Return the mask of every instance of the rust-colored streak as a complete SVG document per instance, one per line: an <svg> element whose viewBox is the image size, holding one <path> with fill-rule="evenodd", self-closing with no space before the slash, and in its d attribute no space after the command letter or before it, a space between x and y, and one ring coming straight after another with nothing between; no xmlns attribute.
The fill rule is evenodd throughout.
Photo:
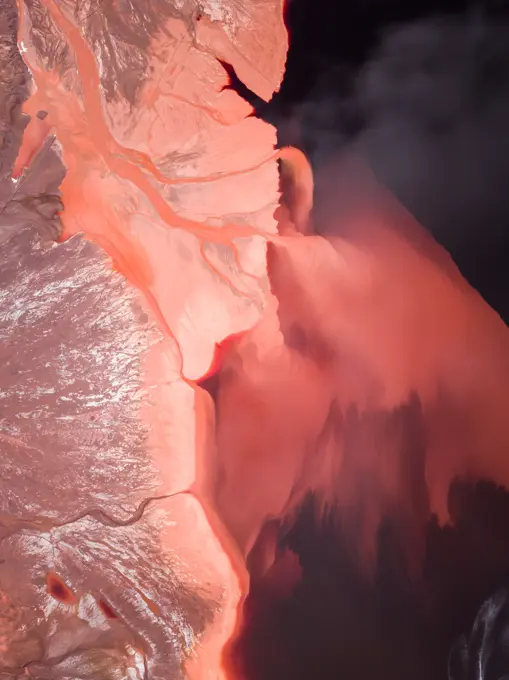
<svg viewBox="0 0 509 680"><path fill-rule="evenodd" d="M109 604L103 599L99 599L97 602L99 608L105 616L106 618L111 619L117 619L118 617L117 615Z"/></svg>
<svg viewBox="0 0 509 680"><path fill-rule="evenodd" d="M156 616L160 616L161 615L161 611L159 606L151 599L150 598L139 591L137 591L139 595L144 602L152 613Z"/></svg>
<svg viewBox="0 0 509 680"><path fill-rule="evenodd" d="M77 598L73 592L57 574L53 572L48 572L46 579L46 583L48 594L63 604L69 605L73 605L77 604Z"/></svg>

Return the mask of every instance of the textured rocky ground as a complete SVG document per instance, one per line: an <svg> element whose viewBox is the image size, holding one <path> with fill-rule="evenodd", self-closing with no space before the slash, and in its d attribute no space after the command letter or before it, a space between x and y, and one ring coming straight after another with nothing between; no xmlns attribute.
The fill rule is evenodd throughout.
<svg viewBox="0 0 509 680"><path fill-rule="evenodd" d="M1 80L2 170L0 340L3 370L0 380L2 465L0 525L0 668L5 677L31 676L36 678L219 677L221 648L233 629L237 603L245 584L243 571L211 505L213 417L209 400L191 382L208 370L217 341L255 322L264 303L264 233L274 230L273 212L277 201L277 166L272 157L275 131L250 115L250 108L232 89L220 59L232 65L241 79L262 97L269 98L282 78L287 44L280 3L109 2L29 2L15 6L5 1L1 18ZM20 152L17 148L27 119L21 116L21 103L31 117ZM25 65L16 47L17 31Z"/></svg>

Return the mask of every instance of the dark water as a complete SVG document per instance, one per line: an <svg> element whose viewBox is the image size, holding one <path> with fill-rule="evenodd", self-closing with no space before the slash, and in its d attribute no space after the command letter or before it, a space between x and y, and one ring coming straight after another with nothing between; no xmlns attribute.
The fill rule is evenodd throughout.
<svg viewBox="0 0 509 680"><path fill-rule="evenodd" d="M509 322L509 200L509 149L505 130L509 116L509 45L508 2L475 3L455 0L409 3L402 0L366 0L338 5L332 0L288 0L287 15L291 45L282 91L268 106L255 101L257 113L278 126L280 144L294 144L307 152L317 170L335 153L352 146L366 158L377 175L450 253L468 280L502 316ZM469 633L481 603L509 581L509 494L488 481L471 484L457 482L450 489L450 506L455 525L441 529L433 518L426 530L426 555L421 578L411 580L406 569L401 534L388 520L380 528L377 574L373 580L365 579L337 516L317 527L311 499L285 540L300 557L305 577L290 601L274 602L264 596L263 588L254 591L247 605L250 621L238 651L249 680L320 679L446 680L448 651L460 633Z"/></svg>

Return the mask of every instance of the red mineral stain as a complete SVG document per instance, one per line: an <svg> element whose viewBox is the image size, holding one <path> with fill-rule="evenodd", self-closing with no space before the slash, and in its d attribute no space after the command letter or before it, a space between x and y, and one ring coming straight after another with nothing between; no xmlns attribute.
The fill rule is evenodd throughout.
<svg viewBox="0 0 509 680"><path fill-rule="evenodd" d="M154 615L159 616L160 616L161 612L160 607L150 598L139 591L138 592L138 593L141 598L145 603L149 609Z"/></svg>
<svg viewBox="0 0 509 680"><path fill-rule="evenodd" d="M76 605L78 600L73 592L57 574L53 572L48 572L46 579L47 593L60 602L67 605Z"/></svg>
<svg viewBox="0 0 509 680"><path fill-rule="evenodd" d="M97 602L98 606L107 619L117 619L118 617L117 615L109 604L103 599L99 599Z"/></svg>

